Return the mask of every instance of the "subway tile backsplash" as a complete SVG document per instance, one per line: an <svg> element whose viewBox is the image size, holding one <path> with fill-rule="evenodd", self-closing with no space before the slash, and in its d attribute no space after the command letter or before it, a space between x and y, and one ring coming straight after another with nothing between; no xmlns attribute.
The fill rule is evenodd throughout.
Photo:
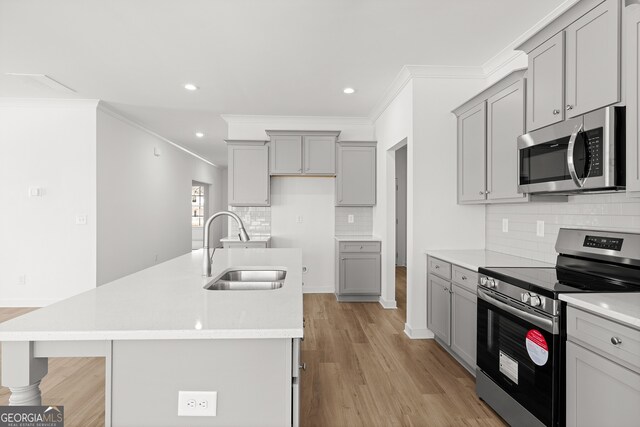
<svg viewBox="0 0 640 427"><path fill-rule="evenodd" d="M237 214L242 220L246 229L250 236L270 236L271 232L271 207L237 207L229 206L229 210ZM228 224L228 236L238 236L238 227L236 221L229 217Z"/></svg>
<svg viewBox="0 0 640 427"><path fill-rule="evenodd" d="M335 235L339 236L350 235L356 235L360 236L365 235L371 235L373 232L373 207L335 207ZM354 223L348 223L348 215L354 215Z"/></svg>
<svg viewBox="0 0 640 427"><path fill-rule="evenodd" d="M554 263L556 258L555 243L560 228L582 228L632 232L640 232L640 198L629 198L623 192L614 194L601 194L569 196L569 201L562 203L539 203L488 205L486 209L486 249L547 262ZM544 237L537 236L536 229L538 220L544 221ZM505 217L509 221L507 233L502 232L502 221Z"/></svg>

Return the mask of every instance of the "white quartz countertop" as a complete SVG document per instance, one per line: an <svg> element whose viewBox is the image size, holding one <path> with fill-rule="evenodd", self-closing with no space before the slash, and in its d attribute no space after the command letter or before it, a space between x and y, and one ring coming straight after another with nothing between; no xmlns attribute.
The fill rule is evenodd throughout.
<svg viewBox="0 0 640 427"><path fill-rule="evenodd" d="M381 241L381 238L377 236L373 235L336 235L335 238L338 242L343 241Z"/></svg>
<svg viewBox="0 0 640 427"><path fill-rule="evenodd" d="M301 249L240 249L230 250L218 249L215 253L211 278L202 277L202 250L195 251L122 278L105 285L0 324L0 341L81 340L202 339L267 338L294 338L303 336L302 259ZM283 288L273 290L213 291L203 289L204 285L231 267L275 267L288 270Z"/></svg>
<svg viewBox="0 0 640 427"><path fill-rule="evenodd" d="M561 294L559 298L563 301L570 305L602 316L619 322L635 328L640 329L640 293L581 293L577 294Z"/></svg>
<svg viewBox="0 0 640 427"><path fill-rule="evenodd" d="M549 267L551 268L556 267L552 264L492 251L486 250L427 250L425 254L474 271L482 267Z"/></svg>
<svg viewBox="0 0 640 427"><path fill-rule="evenodd" d="M271 240L271 236L250 236L250 241L257 242L267 242ZM228 237L221 238L220 241L223 242L239 242L240 240L238 236L226 236Z"/></svg>

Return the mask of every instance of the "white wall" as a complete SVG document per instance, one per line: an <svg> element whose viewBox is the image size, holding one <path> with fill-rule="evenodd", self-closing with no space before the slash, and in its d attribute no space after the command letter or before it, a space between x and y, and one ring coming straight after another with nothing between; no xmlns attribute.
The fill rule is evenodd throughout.
<svg viewBox="0 0 640 427"><path fill-rule="evenodd" d="M95 287L96 283L96 179L96 101L32 100L2 100L0 104L0 222L0 306L42 306ZM28 189L33 186L43 188L43 197L28 197ZM76 225L76 215L87 215L87 225ZM25 284L19 284L20 276L24 276Z"/></svg>
<svg viewBox="0 0 640 427"><path fill-rule="evenodd" d="M484 238L485 214L483 206L458 206L456 199L457 170L456 120L451 110L478 91L485 82L480 78L426 77L411 79L376 121L376 137L378 141L378 201L374 216L374 231L383 237L382 275L383 279L381 304L392 307L395 303L394 267L395 263L395 191L394 186L395 164L393 151L403 138L407 138L407 320L405 332L413 338L433 337L427 328L426 273L425 249L484 248Z"/></svg>
<svg viewBox="0 0 640 427"><path fill-rule="evenodd" d="M333 292L335 288L334 222L335 186L334 179L325 177L274 177L271 181L271 216L272 248L302 248L303 266L307 268L307 272L303 274L304 292ZM303 222L297 221L300 216Z"/></svg>
<svg viewBox="0 0 640 427"><path fill-rule="evenodd" d="M224 200L222 170L190 155L170 144L165 140L128 121L106 109L100 108L97 114L97 197L98 218L97 237L97 284L103 284L118 278L191 251L190 193L193 180L212 185L209 195L209 212L215 212L222 209ZM224 220L219 220L212 231L212 245L216 243L222 235ZM154 156L154 148L160 149L162 155Z"/></svg>

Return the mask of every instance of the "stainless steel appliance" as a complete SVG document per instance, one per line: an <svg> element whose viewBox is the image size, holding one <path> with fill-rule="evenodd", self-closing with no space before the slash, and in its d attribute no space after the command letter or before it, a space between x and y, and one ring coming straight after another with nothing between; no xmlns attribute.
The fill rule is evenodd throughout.
<svg viewBox="0 0 640 427"><path fill-rule="evenodd" d="M518 157L519 176L518 191L522 193L572 193L586 191L609 191L623 189L625 185L625 107L608 107L537 130L518 137Z"/></svg>
<svg viewBox="0 0 640 427"><path fill-rule="evenodd" d="M477 325L477 366L476 385L478 396L491 406L510 424L516 426L561 426L565 424L565 412L564 379L566 327L564 320L565 305L559 299L559 294L585 292L640 292L640 234L585 230L561 229L556 244L556 250L559 254L555 268L480 268L479 273Z"/></svg>

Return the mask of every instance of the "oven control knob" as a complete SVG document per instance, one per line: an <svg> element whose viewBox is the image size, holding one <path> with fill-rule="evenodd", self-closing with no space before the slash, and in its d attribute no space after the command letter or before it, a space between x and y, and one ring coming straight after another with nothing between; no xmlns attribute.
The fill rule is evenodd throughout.
<svg viewBox="0 0 640 427"><path fill-rule="evenodd" d="M482 286L486 286L487 282L487 278L483 276L480 279L480 283Z"/></svg>
<svg viewBox="0 0 640 427"><path fill-rule="evenodd" d="M541 298L537 295L530 295L530 305L534 307L538 307L541 306L542 300L541 302Z"/></svg>
<svg viewBox="0 0 640 427"><path fill-rule="evenodd" d="M529 303L531 298L531 294L528 292L521 294L521 301L524 303Z"/></svg>
<svg viewBox="0 0 640 427"><path fill-rule="evenodd" d="M488 278L486 282L486 286L491 289L493 289L497 287L496 283L494 279Z"/></svg>

